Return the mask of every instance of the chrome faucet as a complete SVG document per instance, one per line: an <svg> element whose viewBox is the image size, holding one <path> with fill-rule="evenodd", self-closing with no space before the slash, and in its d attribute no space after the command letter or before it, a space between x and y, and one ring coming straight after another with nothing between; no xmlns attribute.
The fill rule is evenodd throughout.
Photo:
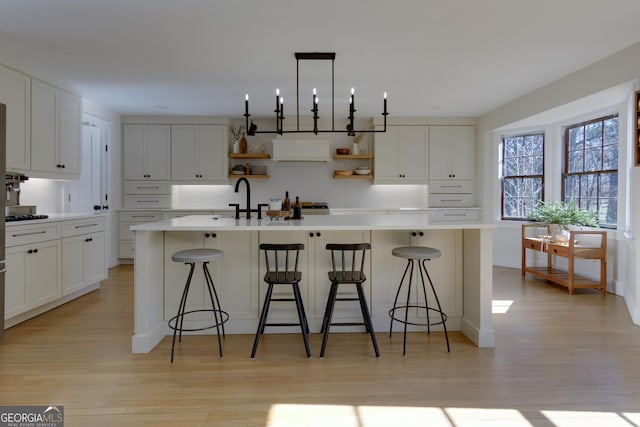
<svg viewBox="0 0 640 427"><path fill-rule="evenodd" d="M258 216L256 217L261 220L261 215L262 207L269 206L266 204L258 204L257 209L251 209L251 197L250 184L246 177L240 177L236 182L234 192L237 193L239 192L240 183L243 182L246 184L246 208L240 210L239 204L228 204L235 207L235 219L240 219L240 212L246 212L246 219L251 219L251 212L257 212Z"/></svg>

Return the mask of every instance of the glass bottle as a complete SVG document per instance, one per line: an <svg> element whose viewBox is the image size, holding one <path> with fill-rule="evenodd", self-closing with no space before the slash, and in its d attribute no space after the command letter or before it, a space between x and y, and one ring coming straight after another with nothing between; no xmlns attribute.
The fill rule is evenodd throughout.
<svg viewBox="0 0 640 427"><path fill-rule="evenodd" d="M283 210L286 211L290 211L291 209L291 204L288 191L286 191L285 197L283 203Z"/></svg>
<svg viewBox="0 0 640 427"><path fill-rule="evenodd" d="M302 219L301 211L301 207L298 196L296 196L296 198L295 202L293 206L293 219Z"/></svg>

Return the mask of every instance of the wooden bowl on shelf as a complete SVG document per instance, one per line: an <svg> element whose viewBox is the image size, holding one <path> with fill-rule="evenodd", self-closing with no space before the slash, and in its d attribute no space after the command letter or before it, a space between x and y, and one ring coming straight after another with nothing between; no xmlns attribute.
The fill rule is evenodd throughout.
<svg viewBox="0 0 640 427"><path fill-rule="evenodd" d="M353 175L353 171L351 170L335 170L334 173L335 176L349 176Z"/></svg>
<svg viewBox="0 0 640 427"><path fill-rule="evenodd" d="M350 154L350 149L348 148L337 148L336 150L336 154L341 155L346 155Z"/></svg>

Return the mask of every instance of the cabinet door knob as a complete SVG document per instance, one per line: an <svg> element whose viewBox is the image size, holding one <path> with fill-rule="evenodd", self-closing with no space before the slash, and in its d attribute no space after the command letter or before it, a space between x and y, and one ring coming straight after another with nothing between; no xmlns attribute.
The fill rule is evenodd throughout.
<svg viewBox="0 0 640 427"><path fill-rule="evenodd" d="M417 234L420 236L424 236L424 232L421 231Z"/></svg>
<svg viewBox="0 0 640 427"><path fill-rule="evenodd" d="M310 234L309 232L309 237L314 237L314 233L312 231Z"/></svg>
<svg viewBox="0 0 640 427"><path fill-rule="evenodd" d="M411 235L412 236L414 237L418 235L417 234L416 232L412 232Z"/></svg>
<svg viewBox="0 0 640 427"><path fill-rule="evenodd" d="M316 234L317 237L320 237L321 235L320 231L319 233L318 231Z"/></svg>

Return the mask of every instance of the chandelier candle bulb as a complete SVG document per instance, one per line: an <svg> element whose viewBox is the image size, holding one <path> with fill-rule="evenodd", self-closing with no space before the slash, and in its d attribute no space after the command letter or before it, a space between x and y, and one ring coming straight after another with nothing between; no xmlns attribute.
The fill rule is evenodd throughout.
<svg viewBox="0 0 640 427"><path fill-rule="evenodd" d="M317 93L316 88L313 88L312 105L312 111L315 106L316 102L316 95Z"/></svg>
<svg viewBox="0 0 640 427"><path fill-rule="evenodd" d="M353 111L357 111L355 109L355 95L354 93L355 91L353 87L351 89L351 105L353 109Z"/></svg>
<svg viewBox="0 0 640 427"><path fill-rule="evenodd" d="M249 96L247 93L245 96L245 115L248 117L249 112L249 108L248 104Z"/></svg>
<svg viewBox="0 0 640 427"><path fill-rule="evenodd" d="M279 111L280 103L279 89L276 89L276 114Z"/></svg>
<svg viewBox="0 0 640 427"><path fill-rule="evenodd" d="M384 98L383 103L383 114L386 114L387 112L387 92L384 92L383 97Z"/></svg>

